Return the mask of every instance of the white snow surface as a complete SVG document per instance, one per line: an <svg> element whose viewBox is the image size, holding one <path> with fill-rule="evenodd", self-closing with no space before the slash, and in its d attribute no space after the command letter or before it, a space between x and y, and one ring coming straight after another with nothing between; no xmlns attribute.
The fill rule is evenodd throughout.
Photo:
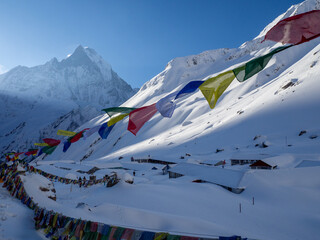
<svg viewBox="0 0 320 240"><path fill-rule="evenodd" d="M264 70L242 83L234 81L220 98L215 108L211 110L202 94L198 91L177 101L177 107L171 119L164 118L158 113L143 126L136 136L127 131L128 119L118 122L106 140L101 140L97 132L73 144L66 153L62 152L62 144L58 146L54 153L43 160L39 160L34 166L63 177L69 173L77 177L90 176L78 172L79 169L101 168L95 174L98 178L115 170L120 176L132 175L134 180L133 185L122 181L108 189L103 184L85 188L55 183L57 202L41 197L37 198L39 205L66 215L112 225L152 231L163 231L181 235L208 237L239 235L253 239L317 239L320 234L320 168L316 162L320 163L320 64L320 37L307 43L292 47L274 56ZM203 80L268 52L281 44L268 41L260 43L266 31L283 18L299 13L319 8L320 0L309 0L293 6L264 29L259 36L236 49L222 49L207 51L198 55L176 58L169 62L165 70L143 85L139 92L121 106L138 107L153 104L163 97L181 88L192 80ZM240 171L244 173L240 183L246 189L240 194L235 194L217 185L209 183L193 183L194 177L188 175L174 179L162 174L163 165L131 162L131 156L136 159L149 158L179 163L200 164L214 164L221 160L226 160L225 170ZM230 159L238 156L263 156L261 159L277 164L279 168L272 170L251 170L248 165L239 165L231 166ZM90 128L100 125L108 119L107 114L94 118L77 129ZM25 181L33 184L35 175L30 175ZM86 208L77 208L78 203L84 203ZM296 167L304 161L303 167ZM263 148L263 143L268 146Z"/></svg>

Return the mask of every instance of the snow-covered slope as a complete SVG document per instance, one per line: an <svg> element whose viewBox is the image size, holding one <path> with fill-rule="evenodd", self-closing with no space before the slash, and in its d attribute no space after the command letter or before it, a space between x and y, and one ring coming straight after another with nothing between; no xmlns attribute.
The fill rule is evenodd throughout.
<svg viewBox="0 0 320 240"><path fill-rule="evenodd" d="M220 98L215 108L211 110L201 92L196 92L178 100L176 109L171 119L164 118L158 113L142 127L136 136L127 131L128 119L117 123L106 140L102 140L97 133L72 145L66 153L62 153L62 144L58 146L54 153L43 160L38 159L37 167L43 170L63 177L69 174L89 178L89 175L79 173L77 169L101 168L93 174L99 178L115 170L120 177L129 174L135 175L133 185L122 181L110 189L97 185L86 189L55 183L57 202L34 198L42 207L74 217L121 227L191 236L208 237L239 235L253 239L316 239L320 234L319 226L320 220L319 201L320 173L320 94L320 37L307 43L292 47L274 56L264 70L242 83L234 81ZM291 8L266 27L258 37L245 43L236 49L222 49L207 51L198 55L177 58L169 62L165 70L146 83L139 92L122 105L129 107L137 107L152 104L168 94L185 86L189 81L205 79L227 69L231 69L248 60L267 53L280 44L267 41L260 43L266 31L280 20L291 15L320 8L320 0L308 0ZM214 184L192 182L196 178L187 175L177 179L169 179L167 175L162 175L162 165L156 164L131 162L131 158L151 158L178 163L207 164L214 164L221 160L227 160L225 168L242 173L241 185L246 189L240 194L235 194ZM230 158L248 158L260 159L277 164L277 168L272 170L253 170L247 165L230 166ZM108 119L107 114L93 118L77 129L98 126ZM77 208L79 204L86 207ZM197 172L197 180L201 173ZM24 183L32 185L32 181Z"/></svg>
<svg viewBox="0 0 320 240"><path fill-rule="evenodd" d="M44 135L54 137L58 126L54 121L59 121L64 120L64 124L59 126L70 130L74 129L90 119L100 114L100 110L105 107L118 106L132 96L135 92L131 87L112 70L111 66L107 63L92 49L79 46L70 56L60 62L55 58L43 65L28 68L28 67L19 66L0 76L0 105L2 110L0 114L0 152L16 150L22 150L32 146L35 141L40 141Z"/></svg>
<svg viewBox="0 0 320 240"><path fill-rule="evenodd" d="M93 152L88 160L111 160L120 157L136 157L149 155L159 158L173 159L178 162L179 157L187 152L199 159L225 158L242 151L285 153L295 151L300 143L305 143L298 135L301 130L306 130L311 134L319 132L318 122L320 118L319 107L319 96L317 92L320 86L318 79L319 69L319 48L320 38L310 42L293 47L274 56L264 70L242 83L234 81L220 98L215 108L211 110L200 91L190 95L177 102L177 108L171 119L164 118L158 113L144 126L136 136L127 131L128 118L116 125L107 139L96 144L94 150L88 147L99 138L98 134L94 135L87 141L71 146L70 151L63 154L58 149L51 159L64 158L80 159L88 151ZM138 107L154 103L171 92L180 89L192 80L200 80L205 79L227 69L231 69L248 60L267 53L272 49L282 44L269 41L262 42L263 34L258 37L245 43L237 49L222 49L207 51L198 55L176 58L169 62L165 70L143 85L139 92L122 105L129 107ZM277 19L278 21L291 14L298 13L304 10L319 9L319 1L311 0L291 7L287 12ZM262 139L270 142L270 147L265 149L257 149L252 139L258 135L263 135ZM90 127L100 124L108 119L106 114L85 124L81 128ZM298 145L291 147L284 147L286 141L297 141ZM215 154L217 148L222 148L226 150ZM285 88L290 81L292 86Z"/></svg>

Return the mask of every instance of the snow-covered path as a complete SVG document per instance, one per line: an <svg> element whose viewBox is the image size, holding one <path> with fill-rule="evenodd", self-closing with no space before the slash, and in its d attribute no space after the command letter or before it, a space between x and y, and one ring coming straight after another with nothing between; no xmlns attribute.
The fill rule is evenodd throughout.
<svg viewBox="0 0 320 240"><path fill-rule="evenodd" d="M0 240L23 240L28 239L37 240L46 239L42 234L35 230L34 226L33 215L33 211L29 209L18 200L10 196L9 192L4 188L2 188L2 183L0 186Z"/></svg>

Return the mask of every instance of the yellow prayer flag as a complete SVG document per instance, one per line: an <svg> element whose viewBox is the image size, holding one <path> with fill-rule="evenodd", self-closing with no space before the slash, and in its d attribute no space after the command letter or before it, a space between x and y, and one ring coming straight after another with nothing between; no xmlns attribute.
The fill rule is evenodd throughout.
<svg viewBox="0 0 320 240"><path fill-rule="evenodd" d="M58 130L57 133L57 135L68 136L70 137L76 135L76 133L74 132L63 130Z"/></svg>
<svg viewBox="0 0 320 240"><path fill-rule="evenodd" d="M235 76L232 70L228 71L220 74L219 75L212 78L210 78L200 85L199 88L208 102L211 109L213 109L215 106L219 98L231 83L234 80Z"/></svg>
<svg viewBox="0 0 320 240"><path fill-rule="evenodd" d="M155 240L162 240L167 238L169 234L164 232L158 232L160 233L156 233L154 239Z"/></svg>
<svg viewBox="0 0 320 240"><path fill-rule="evenodd" d="M46 143L34 143L34 145L39 146L50 146Z"/></svg>
<svg viewBox="0 0 320 240"><path fill-rule="evenodd" d="M122 114L117 116L110 119L107 124L109 127L113 125L118 122L130 114L128 113L124 113L126 114Z"/></svg>

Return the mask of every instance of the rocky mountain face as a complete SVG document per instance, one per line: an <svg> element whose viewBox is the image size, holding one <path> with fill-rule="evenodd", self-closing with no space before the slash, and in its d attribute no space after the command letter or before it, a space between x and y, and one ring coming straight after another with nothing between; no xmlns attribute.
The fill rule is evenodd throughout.
<svg viewBox="0 0 320 240"><path fill-rule="evenodd" d="M0 153L13 150L24 149L32 146L35 141L40 141L42 137L57 137L55 133L58 127L70 130L74 130L85 122L100 114L100 109L111 106L118 106L137 92L113 71L110 65L92 49L79 46L74 53L61 61L60 62L55 58L42 65L29 68L23 66L19 66L0 76L0 105L2 109L0 116Z"/></svg>

